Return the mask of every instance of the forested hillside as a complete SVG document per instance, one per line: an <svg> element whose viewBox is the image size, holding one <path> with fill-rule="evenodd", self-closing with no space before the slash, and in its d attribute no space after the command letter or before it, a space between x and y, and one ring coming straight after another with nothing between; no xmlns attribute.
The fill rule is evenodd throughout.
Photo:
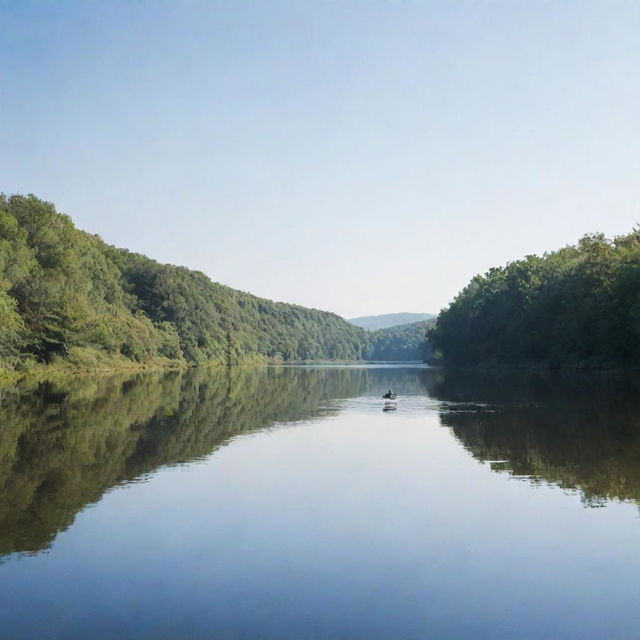
<svg viewBox="0 0 640 640"><path fill-rule="evenodd" d="M348 319L350 323L370 331L374 331L410 324L435 318L435 315L424 313L410 313L402 312L400 313L394 313L371 316L365 316Z"/></svg>
<svg viewBox="0 0 640 640"><path fill-rule="evenodd" d="M106 245L100 238L76 229L68 216L57 213L52 205L31 196L0 197L0 363L4 369L27 368L33 363L58 361L89 368L113 359L140 363L156 359L194 363L208 361L237 362L249 359L303 360L310 359L361 359L367 357L371 342L365 332L334 314L266 300L212 282L206 275L177 266L160 264L148 258Z"/></svg>
<svg viewBox="0 0 640 640"><path fill-rule="evenodd" d="M471 282L439 316L430 338L447 363L468 365L489 364L530 364L552 366L637 366L640 356L640 229L608 241L602 234L585 235L578 244L541 256L530 256L473 278Z"/></svg>
<svg viewBox="0 0 640 640"><path fill-rule="evenodd" d="M426 331L435 324L435 318L424 321L416 322L374 331L370 333L372 344L368 359L376 361L424 361L430 359L433 354L430 345L426 340Z"/></svg>

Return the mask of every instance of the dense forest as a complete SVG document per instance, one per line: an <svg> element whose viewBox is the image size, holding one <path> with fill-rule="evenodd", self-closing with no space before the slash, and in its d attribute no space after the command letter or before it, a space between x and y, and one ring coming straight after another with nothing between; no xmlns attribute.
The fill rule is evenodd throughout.
<svg viewBox="0 0 640 640"><path fill-rule="evenodd" d="M386 328L371 332L370 336L372 345L369 355L369 360L380 361L425 361L431 358L433 354L429 343L425 340L426 331L435 324L435 318L430 320L422 321Z"/></svg>
<svg viewBox="0 0 640 640"><path fill-rule="evenodd" d="M77 369L116 368L127 363L179 362L196 364L206 362L232 363L258 361L360 360L372 358L377 339L335 314L267 300L212 282L205 274L182 267L159 263L146 257L107 245L99 237L76 229L69 217L56 212L54 206L33 196L0 197L0 364L3 369L27 370L37 363L57 363Z"/></svg>
<svg viewBox="0 0 640 640"><path fill-rule="evenodd" d="M469 284L438 317L436 326L429 334L430 341L448 363L455 365L486 365L499 364L600 367L636 367L640 356L640 229L610 240L600 234L585 235L577 244L540 256L531 255L473 278Z"/></svg>

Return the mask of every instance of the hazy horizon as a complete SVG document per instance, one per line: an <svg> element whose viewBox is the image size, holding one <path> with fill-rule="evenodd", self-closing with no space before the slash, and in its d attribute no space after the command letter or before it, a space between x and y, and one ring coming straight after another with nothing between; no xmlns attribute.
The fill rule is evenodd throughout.
<svg viewBox="0 0 640 640"><path fill-rule="evenodd" d="M239 4L230 2L113 3L1 3L0 75L4 91L0 97L1 192L35 193L72 217L77 226L114 244L159 260L203 271L215 281L263 297L336 312L346 318L401 312L438 313L475 274L525 255L554 250L578 240L584 233L601 231L610 236L630 231L640 221L638 37L640 4L597 2L570 4L384 2Z"/></svg>

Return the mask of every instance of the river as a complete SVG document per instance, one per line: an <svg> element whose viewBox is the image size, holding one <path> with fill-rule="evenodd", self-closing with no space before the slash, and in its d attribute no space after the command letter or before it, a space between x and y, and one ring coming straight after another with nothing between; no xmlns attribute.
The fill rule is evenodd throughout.
<svg viewBox="0 0 640 640"><path fill-rule="evenodd" d="M10 639L367 639L626 639L640 637L640 382L635 376L498 372L457 372L419 366L213 368L109 377L80 377L0 388L0 637ZM386 406L381 395L391 388L399 394L395 408Z"/></svg>

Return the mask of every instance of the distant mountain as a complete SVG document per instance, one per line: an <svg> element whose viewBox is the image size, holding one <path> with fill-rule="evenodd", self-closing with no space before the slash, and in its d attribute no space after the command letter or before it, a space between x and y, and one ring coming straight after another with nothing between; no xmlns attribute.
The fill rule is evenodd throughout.
<svg viewBox="0 0 640 640"><path fill-rule="evenodd" d="M436 317L435 314L421 313L394 313L381 315L358 317L346 320L352 324L370 331L373 331L426 320Z"/></svg>

